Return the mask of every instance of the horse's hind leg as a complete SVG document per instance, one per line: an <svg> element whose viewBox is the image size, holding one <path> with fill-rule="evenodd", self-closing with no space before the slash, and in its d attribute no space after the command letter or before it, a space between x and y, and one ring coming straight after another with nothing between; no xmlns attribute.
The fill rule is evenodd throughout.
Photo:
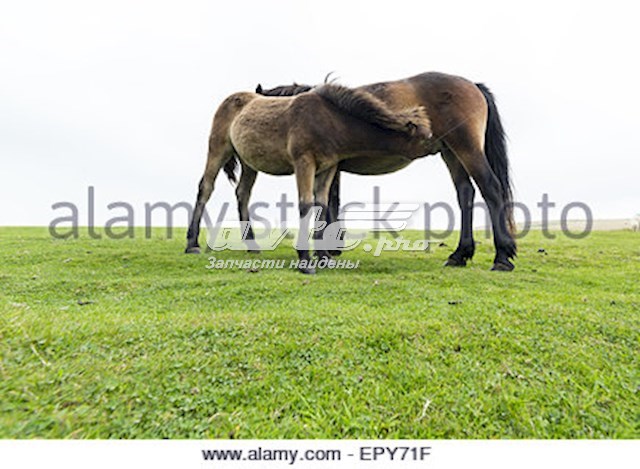
<svg viewBox="0 0 640 469"><path fill-rule="evenodd" d="M314 185L315 201L315 205L320 207L322 211L319 221L328 224L332 222L332 217L330 213L329 200L329 194L332 183L336 174L337 166L333 167L316 175ZM326 248L336 248L337 239L333 239L329 242L324 240L324 236L326 225L321 229L314 231L314 242L316 245L316 252L319 259L331 259L331 252ZM329 243L333 245L328 246Z"/></svg>
<svg viewBox="0 0 640 469"><path fill-rule="evenodd" d="M339 220L340 208L340 170L338 169L335 174L329 190L327 221L328 224L338 223L341 228L343 223ZM344 231L341 232L339 242L336 243L336 248L328 251L330 255L335 257L343 254L341 249L344 245Z"/></svg>
<svg viewBox="0 0 640 469"><path fill-rule="evenodd" d="M208 157L204 173L200 181L198 193L195 206L192 215L187 234L187 245L184 253L189 253L200 254L200 249L198 239L200 231L201 220L204 213L205 206L211 195L214 189L215 180L219 172L227 161L233 157L234 153L233 149L229 143L225 142L221 145L217 145L213 138L210 142Z"/></svg>
<svg viewBox="0 0 640 469"><path fill-rule="evenodd" d="M457 138L449 140L447 144L467 172L477 184L488 207L491 219L496 253L492 270L513 270L514 266L510 259L516 255L516 243L507 226L507 208L504 203L502 189L499 179L493 171L483 151L477 148L474 149L464 143L469 141L468 135L463 136L458 133Z"/></svg>
<svg viewBox="0 0 640 469"><path fill-rule="evenodd" d="M245 241L249 252L256 253L260 253L259 247L255 240L253 229L251 225L248 205L252 189L256 180L257 172L245 164L242 164L242 172L236 190L236 197L238 205L239 218L241 223L241 228L243 231Z"/></svg>
<svg viewBox="0 0 640 469"><path fill-rule="evenodd" d="M442 152L442 156L449 170L451 177L456 189L457 197L461 213L461 227L459 244L457 248L449 257L445 264L446 266L461 267L466 266L466 261L473 257L475 250L475 243L473 237L473 206L475 194L475 190L470 179L469 175L465 169L452 151L446 148Z"/></svg>

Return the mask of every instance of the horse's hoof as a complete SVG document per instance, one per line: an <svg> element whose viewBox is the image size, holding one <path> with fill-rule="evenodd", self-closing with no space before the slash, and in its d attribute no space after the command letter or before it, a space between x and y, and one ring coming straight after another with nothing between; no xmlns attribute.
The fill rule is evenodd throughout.
<svg viewBox="0 0 640 469"><path fill-rule="evenodd" d="M340 250L330 250L328 251L331 256L336 257L340 256L342 253L342 251Z"/></svg>
<svg viewBox="0 0 640 469"><path fill-rule="evenodd" d="M250 239L245 241L245 245L248 253L257 254L261 253L260 245L254 240Z"/></svg>
<svg viewBox="0 0 640 469"><path fill-rule="evenodd" d="M329 262L333 261L333 257L331 256L330 252L326 251L319 251L317 252L316 253L316 257L317 255L319 261L324 260L328 262Z"/></svg>
<svg viewBox="0 0 640 469"><path fill-rule="evenodd" d="M444 265L444 266L449 267L465 267L466 265L466 260L453 258L449 257L451 258L448 258Z"/></svg>
<svg viewBox="0 0 640 469"><path fill-rule="evenodd" d="M515 267L513 263L512 263L508 260L505 260L501 261L496 261L493 266L492 265L491 271L501 271L508 272L513 271Z"/></svg>
<svg viewBox="0 0 640 469"><path fill-rule="evenodd" d="M311 275L315 275L316 273L316 272L315 268L299 268L299 270L302 274Z"/></svg>
<svg viewBox="0 0 640 469"><path fill-rule="evenodd" d="M188 247L185 249L185 253L188 254L200 254L201 252L200 248L197 246L191 246L193 247Z"/></svg>

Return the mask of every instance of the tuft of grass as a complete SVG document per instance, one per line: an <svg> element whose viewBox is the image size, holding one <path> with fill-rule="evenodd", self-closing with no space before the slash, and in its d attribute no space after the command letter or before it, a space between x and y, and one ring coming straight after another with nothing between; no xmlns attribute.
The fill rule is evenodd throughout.
<svg viewBox="0 0 640 469"><path fill-rule="evenodd" d="M0 438L638 438L640 434L640 291L640 245L637 234L628 232L594 233L584 240L546 239L534 232L521 241L516 272L489 272L493 253L492 242L482 239L473 262L464 270L441 267L456 241L452 238L426 252L384 252L379 258L358 249L343 256L361 262L358 270L325 270L310 278L290 270L207 270L207 255L183 255L184 239L167 239L159 229L150 240L137 231L135 239L52 239L42 228L0 228ZM294 260L295 253L289 244L257 258ZM256 255L238 252L216 253L219 259L255 259Z"/></svg>

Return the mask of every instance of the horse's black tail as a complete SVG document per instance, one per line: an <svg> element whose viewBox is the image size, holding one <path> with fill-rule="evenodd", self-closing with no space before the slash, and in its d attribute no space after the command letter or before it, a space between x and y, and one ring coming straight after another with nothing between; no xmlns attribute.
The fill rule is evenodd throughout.
<svg viewBox="0 0 640 469"><path fill-rule="evenodd" d="M510 171L506 143L506 134L502 125L499 113L496 106L495 99L488 87L481 83L476 83L476 85L485 97L488 107L488 117L485 135L485 153L491 167L500 182L502 191L502 196L506 218L509 230L513 233L515 230L515 225L513 217L513 197L512 184L510 178Z"/></svg>
<svg viewBox="0 0 640 469"><path fill-rule="evenodd" d="M236 171L238 166L238 159L234 154L224 165L223 169L227 176L229 180L233 183L237 183Z"/></svg>

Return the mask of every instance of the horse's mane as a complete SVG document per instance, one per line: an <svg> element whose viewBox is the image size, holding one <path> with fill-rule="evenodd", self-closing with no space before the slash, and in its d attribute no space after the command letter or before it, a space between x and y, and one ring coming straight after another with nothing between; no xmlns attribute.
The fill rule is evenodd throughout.
<svg viewBox="0 0 640 469"><path fill-rule="evenodd" d="M289 97L311 91L316 93L343 111L355 117L366 121L384 129L402 132L412 136L419 126L430 131L430 121L424 108L419 106L398 112L391 111L386 104L369 92L359 89L354 89L332 83L327 75L324 84L316 87L298 84L278 86L272 89L265 89L259 84L256 89L256 93L266 96L274 96Z"/></svg>
<svg viewBox="0 0 640 469"><path fill-rule="evenodd" d="M279 86L272 89L264 90L259 83L256 88L256 93L266 96L293 96L305 92L312 90L312 86L306 85L301 85L294 82L293 85Z"/></svg>
<svg viewBox="0 0 640 469"><path fill-rule="evenodd" d="M424 107L418 106L398 112L392 111L384 102L368 92L361 89L354 89L339 85L327 83L313 89L313 92L322 97L344 112L382 128L413 135L419 127L430 131L430 122Z"/></svg>

